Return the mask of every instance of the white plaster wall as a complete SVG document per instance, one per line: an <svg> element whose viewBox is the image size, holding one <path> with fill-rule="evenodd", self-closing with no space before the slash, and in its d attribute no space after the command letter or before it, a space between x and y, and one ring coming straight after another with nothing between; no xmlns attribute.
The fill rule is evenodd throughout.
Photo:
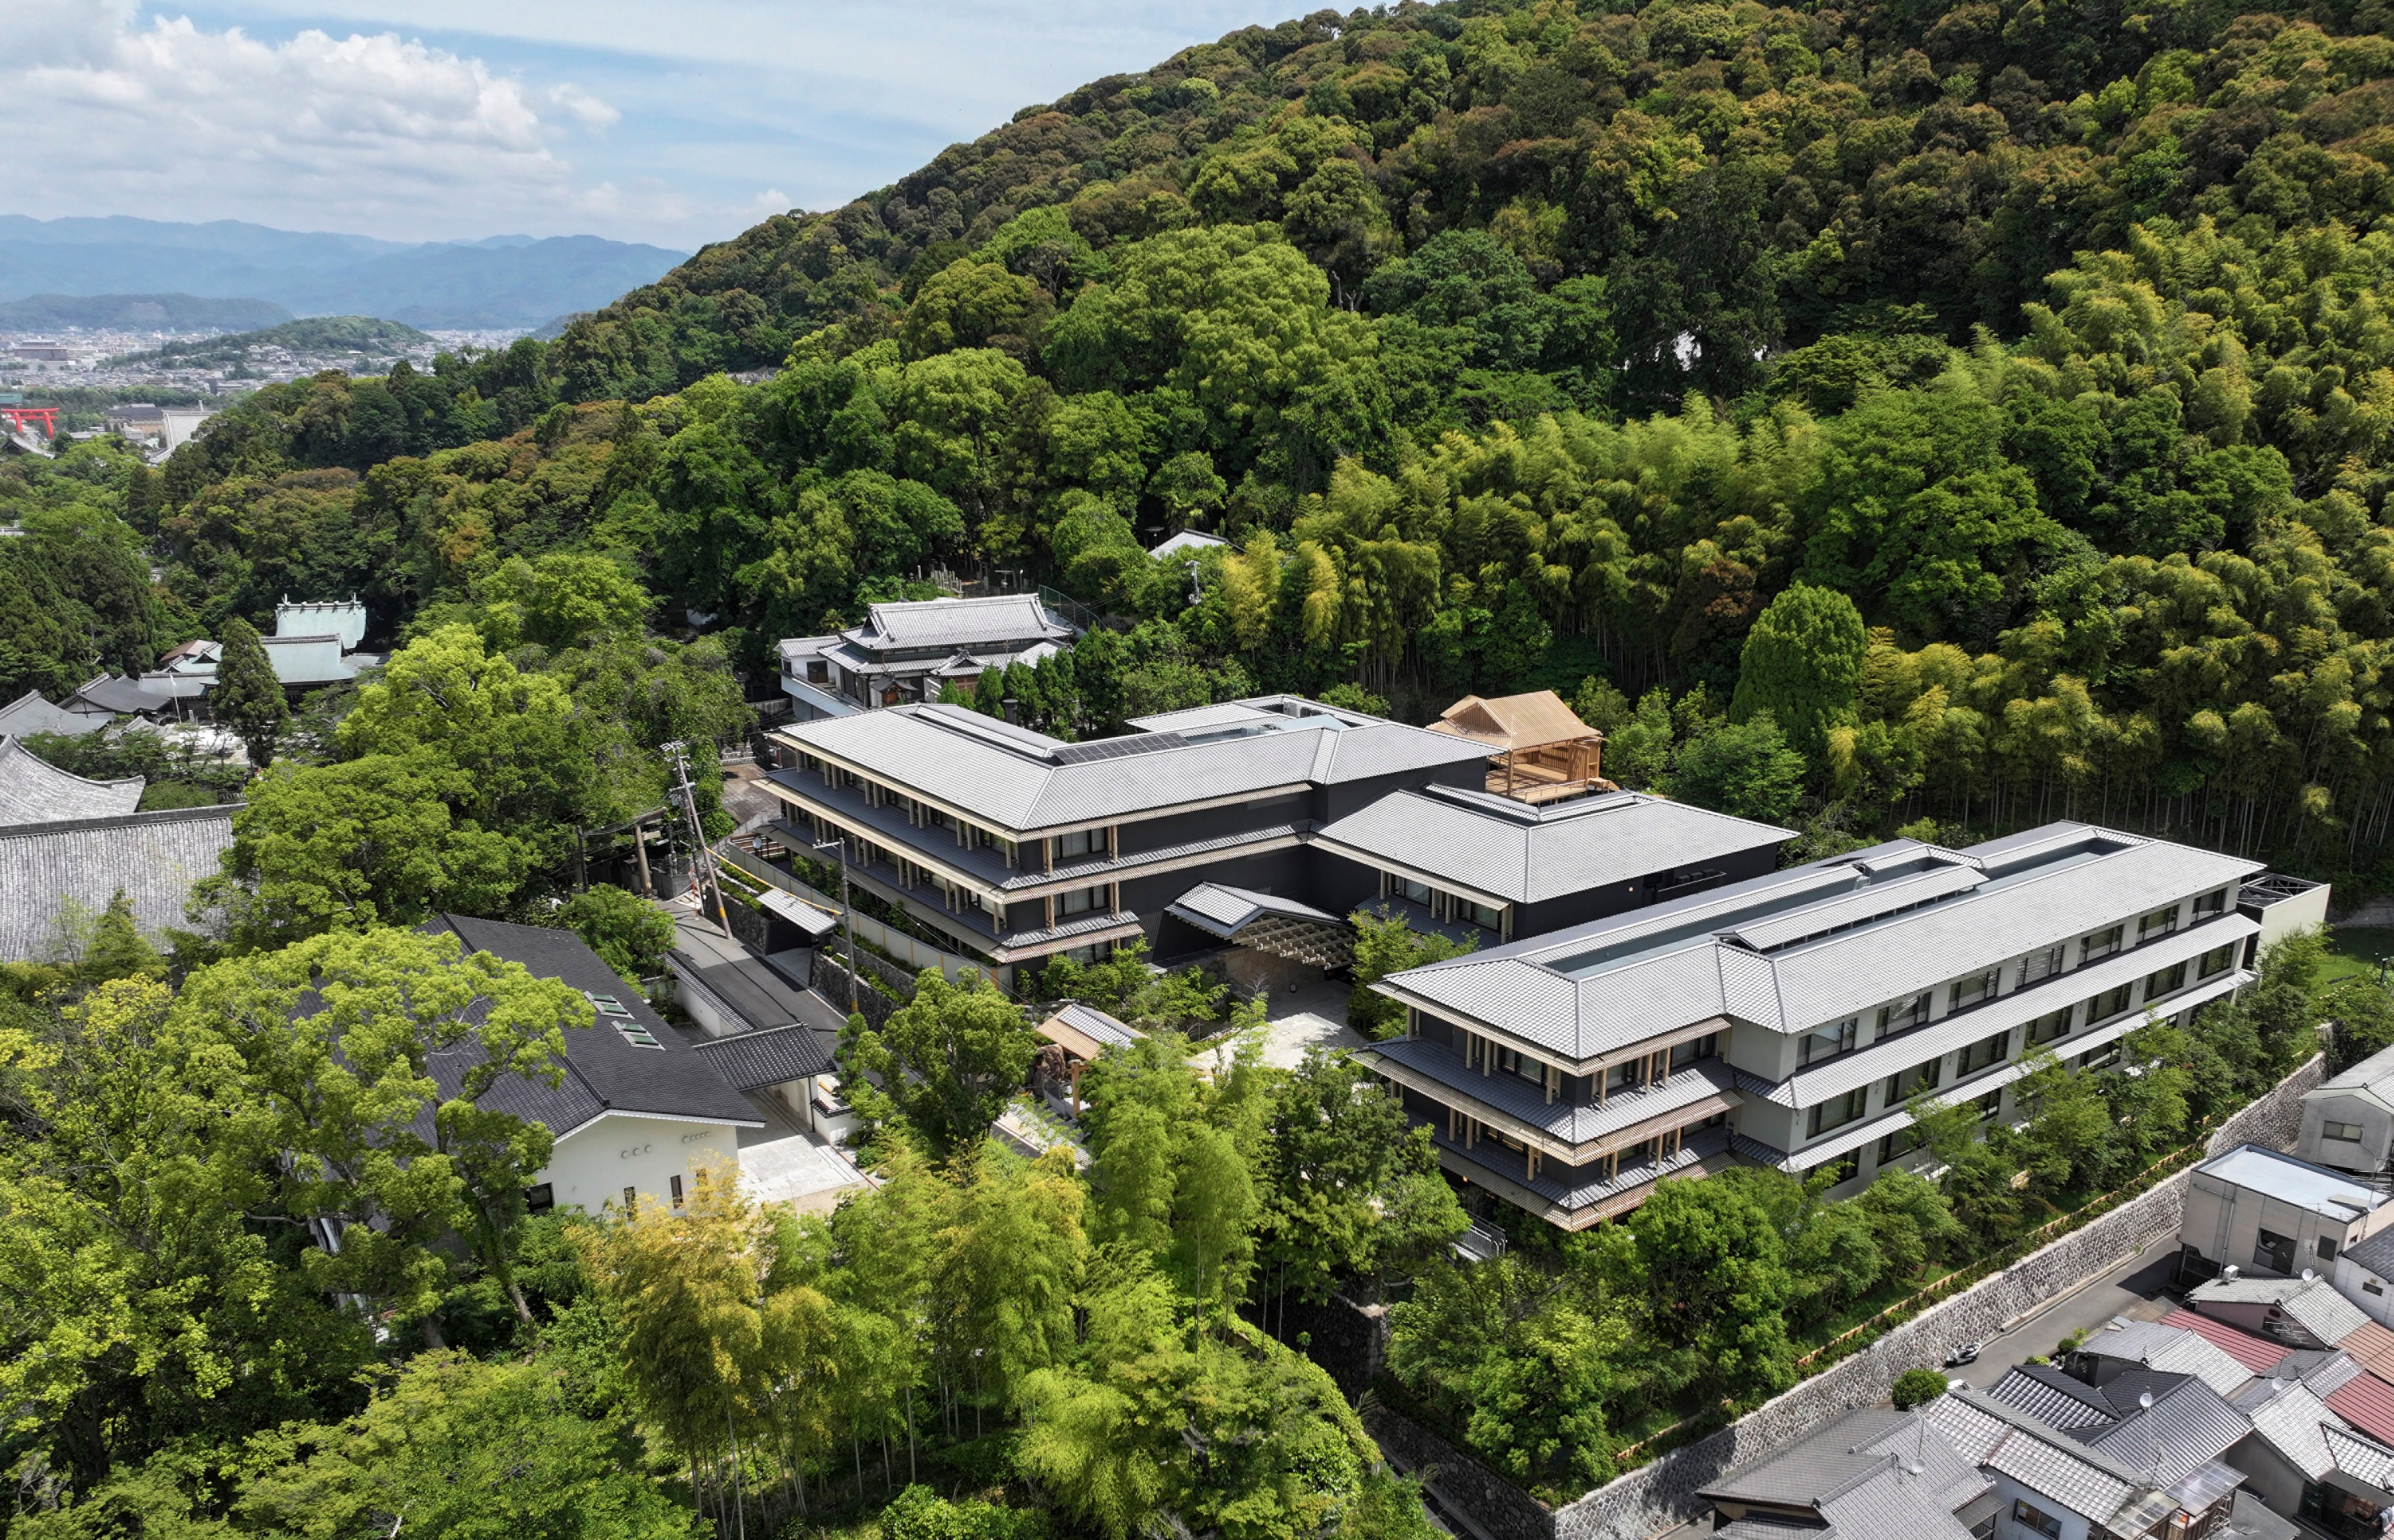
<svg viewBox="0 0 2394 1540"><path fill-rule="evenodd" d="M698 1169L737 1165L737 1130L729 1125L687 1122L610 1113L557 1142L550 1165L536 1180L549 1184L557 1206L577 1205L595 1215L610 1203L621 1205L625 1187L636 1188L643 1201L669 1201L672 1177L682 1177L686 1193L694 1191L693 1178Z"/></svg>
<svg viewBox="0 0 2394 1540"><path fill-rule="evenodd" d="M2294 1152L2300 1159L2348 1172L2373 1174L2385 1166L2390 1142L2394 1142L2394 1123L2373 1099L2351 1094L2314 1093L2314 1098L2306 1101L2301 1130ZM2355 1125L2363 1130L2359 1142L2324 1140L2322 1125L2328 1120Z"/></svg>

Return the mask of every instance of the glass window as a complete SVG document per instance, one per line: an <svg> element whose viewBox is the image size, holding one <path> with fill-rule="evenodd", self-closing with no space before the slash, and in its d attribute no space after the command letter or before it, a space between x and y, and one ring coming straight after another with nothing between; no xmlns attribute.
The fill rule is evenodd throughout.
<svg viewBox="0 0 2394 1540"><path fill-rule="evenodd" d="M671 1206L677 1210L683 1208L685 1200L682 1178L678 1175L674 1175L669 1178Z"/></svg>
<svg viewBox="0 0 2394 1540"><path fill-rule="evenodd" d="M1963 1049L1957 1073L1966 1075L2000 1062L2008 1056L2009 1034L2008 1031L1992 1035Z"/></svg>
<svg viewBox="0 0 2394 1540"><path fill-rule="evenodd" d="M2138 938L2140 942L2152 937L2168 934L2175 930L2177 921L2177 907L2174 905L2151 912L2140 917L2138 923Z"/></svg>
<svg viewBox="0 0 2394 1540"><path fill-rule="evenodd" d="M1883 1037L1922 1024L1927 1020L1931 995L1924 991L1908 1001L1882 1007L1877 1013L1877 1037Z"/></svg>
<svg viewBox="0 0 2394 1540"><path fill-rule="evenodd" d="M2214 949L2203 954L2198 963L2197 979L2208 979L2227 970L2231 966L2235 947L2230 943Z"/></svg>
<svg viewBox="0 0 2394 1540"><path fill-rule="evenodd" d="M2318 1257L2323 1260L2333 1261L2337 1255L2338 1244L2335 1238L2322 1234L2316 1241L2315 1248Z"/></svg>
<svg viewBox="0 0 2394 1540"><path fill-rule="evenodd" d="M1859 1018L1849 1018L1842 1021L1818 1030L1807 1035L1800 1049L1800 1061L1805 1064L1814 1063L1852 1050L1858 1044Z"/></svg>
<svg viewBox="0 0 2394 1540"><path fill-rule="evenodd" d="M1940 1083L1943 1060L1941 1056L1901 1072L1888 1078L1884 1099L1886 1105L1893 1106L1919 1093L1934 1089Z"/></svg>
<svg viewBox="0 0 2394 1540"><path fill-rule="evenodd" d="M1426 884L1401 877L1396 881L1396 888L1401 896L1409 901L1426 906L1431 903L1431 888Z"/></svg>
<svg viewBox="0 0 2394 1540"><path fill-rule="evenodd" d="M1097 912L1105 907L1107 889L1103 885L1060 893L1057 898L1057 913L1060 916Z"/></svg>
<svg viewBox="0 0 2394 1540"><path fill-rule="evenodd" d="M2108 955L2119 950L2124 939L2124 927L2116 925L2107 929L2094 933L2083 939L2081 942L2081 963Z"/></svg>
<svg viewBox="0 0 2394 1540"><path fill-rule="evenodd" d="M1999 1088L1978 1099L1975 1104L1982 1121L1995 1117L2001 1107L2003 1093Z"/></svg>
<svg viewBox="0 0 2394 1540"><path fill-rule="evenodd" d="M2225 911L2228 890L2223 888L2200 896L2193 903L2194 912L2200 915L2216 915Z"/></svg>
<svg viewBox="0 0 2394 1540"><path fill-rule="evenodd" d="M1876 1165L1884 1166L1919 1148L1921 1136L1915 1125L1884 1136L1877 1146Z"/></svg>
<svg viewBox="0 0 2394 1540"><path fill-rule="evenodd" d="M2292 1272L2295 1251L2295 1242L2291 1238L2261 1228L2257 1232L2253 1259L2255 1265L2270 1269L2282 1274Z"/></svg>
<svg viewBox="0 0 2394 1540"><path fill-rule="evenodd" d="M2121 1042L2115 1041L2110 1044L2089 1051L2072 1060L2072 1067L2082 1072L2103 1068L2116 1061L2121 1057L2122 1047Z"/></svg>
<svg viewBox="0 0 2394 1540"><path fill-rule="evenodd" d="M1454 906L1458 915L1483 928L1494 931L1500 931L1503 924L1501 911L1496 908L1457 899Z"/></svg>
<svg viewBox="0 0 2394 1540"><path fill-rule="evenodd" d="M2065 1008L2042 1017L2030 1023L2026 1039L2031 1046L2039 1046L2055 1041L2069 1033L2072 1008Z"/></svg>
<svg viewBox="0 0 2394 1540"><path fill-rule="evenodd" d="M2359 1142L2363 1135L2360 1125L2330 1120L2322 1124L2322 1138L2327 1140L2346 1142Z"/></svg>
<svg viewBox="0 0 2394 1540"><path fill-rule="evenodd" d="M1674 1073L1701 1059L1711 1057L1717 1050L1717 1034L1708 1034L1700 1038L1674 1046L1670 1052L1670 1069Z"/></svg>
<svg viewBox="0 0 2394 1540"><path fill-rule="evenodd" d="M1055 857L1059 862L1069 857L1085 857L1105 849L1104 831L1100 829L1085 829L1055 836Z"/></svg>
<svg viewBox="0 0 2394 1540"><path fill-rule="evenodd" d="M2091 1024L2115 1016L2127 1009L2132 996L2132 986L2124 984L2096 996L2088 1002L2087 1021Z"/></svg>
<svg viewBox="0 0 2394 1540"><path fill-rule="evenodd" d="M1859 1088L1842 1097L1812 1107L1809 1114L1809 1134L1814 1136L1849 1124L1862 1117L1867 1108L1867 1088Z"/></svg>
<svg viewBox="0 0 2394 1540"><path fill-rule="evenodd" d="M2016 1499L2013 1515L2014 1521L2024 1528L2045 1536L2050 1540L2058 1540L2062 1532L2062 1524L2059 1517L2049 1514L2024 1499Z"/></svg>
<svg viewBox="0 0 2394 1540"><path fill-rule="evenodd" d="M2175 992L2184 985L2188 965L2182 962L2148 976L2144 981L2144 997L2150 1001Z"/></svg>
<svg viewBox="0 0 2394 1540"><path fill-rule="evenodd" d="M2064 948L2059 944L2032 953L2023 958L2019 966L2019 982L2022 986L2043 980L2061 970L2064 957Z"/></svg>
<svg viewBox="0 0 2394 1540"><path fill-rule="evenodd" d="M542 1183L527 1189L525 1194L527 1209L533 1213L544 1213L551 1211L554 1206L553 1185L548 1183Z"/></svg>
<svg viewBox="0 0 2394 1540"><path fill-rule="evenodd" d="M1999 978L1999 969L1990 969L1979 975L1955 981L1951 987L1948 1012L1964 1008L1994 994Z"/></svg>

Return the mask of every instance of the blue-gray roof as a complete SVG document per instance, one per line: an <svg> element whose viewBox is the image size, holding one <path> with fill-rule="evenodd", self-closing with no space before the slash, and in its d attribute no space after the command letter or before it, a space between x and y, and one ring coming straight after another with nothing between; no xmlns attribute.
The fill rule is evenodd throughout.
<svg viewBox="0 0 2394 1540"><path fill-rule="evenodd" d="M168 928L191 927L186 909L194 883L217 873L221 854L231 845L233 806L219 806L0 828L0 962L36 959L52 943L61 909L71 902L89 914L106 909L119 890L125 894L138 928L154 941Z"/></svg>
<svg viewBox="0 0 2394 1540"><path fill-rule="evenodd" d="M97 782L52 766L27 747L19 736L0 736L0 828L120 816L136 811L146 782L140 776Z"/></svg>

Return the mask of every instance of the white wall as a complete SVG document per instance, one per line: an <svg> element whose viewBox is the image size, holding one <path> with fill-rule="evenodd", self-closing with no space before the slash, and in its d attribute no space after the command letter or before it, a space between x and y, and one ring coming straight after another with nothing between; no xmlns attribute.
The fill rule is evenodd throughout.
<svg viewBox="0 0 2394 1540"><path fill-rule="evenodd" d="M535 1181L549 1183L556 1206L578 1206L595 1214L610 1202L621 1206L625 1187L637 1188L643 1201L669 1201L672 1177L682 1177L686 1194L693 1190L696 1170L737 1164L737 1130L729 1125L687 1122L610 1113L557 1142L550 1164Z"/></svg>
<svg viewBox="0 0 2394 1540"><path fill-rule="evenodd" d="M2331 1168L2372 1176L2385 1166L2390 1142L2394 1142L2394 1122L2373 1097L2348 1091L2335 1092L2322 1088L2305 1100L2301 1128L2294 1152L2301 1159ZM2323 1139L2322 1125L2330 1120L2360 1126L2363 1135L2358 1142Z"/></svg>

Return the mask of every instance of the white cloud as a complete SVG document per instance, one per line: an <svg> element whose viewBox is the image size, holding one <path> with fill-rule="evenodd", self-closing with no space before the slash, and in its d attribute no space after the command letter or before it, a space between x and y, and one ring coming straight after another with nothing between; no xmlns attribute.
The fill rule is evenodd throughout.
<svg viewBox="0 0 2394 1540"><path fill-rule="evenodd" d="M577 228L583 191L564 150L570 138L609 128L618 118L613 107L569 84L539 88L493 72L482 62L387 33L339 37L310 28L278 43L163 16L144 23L129 0L0 0L0 99L9 101L16 190L21 212L115 212L169 218L243 217L415 238L485 234L500 229Z"/></svg>

